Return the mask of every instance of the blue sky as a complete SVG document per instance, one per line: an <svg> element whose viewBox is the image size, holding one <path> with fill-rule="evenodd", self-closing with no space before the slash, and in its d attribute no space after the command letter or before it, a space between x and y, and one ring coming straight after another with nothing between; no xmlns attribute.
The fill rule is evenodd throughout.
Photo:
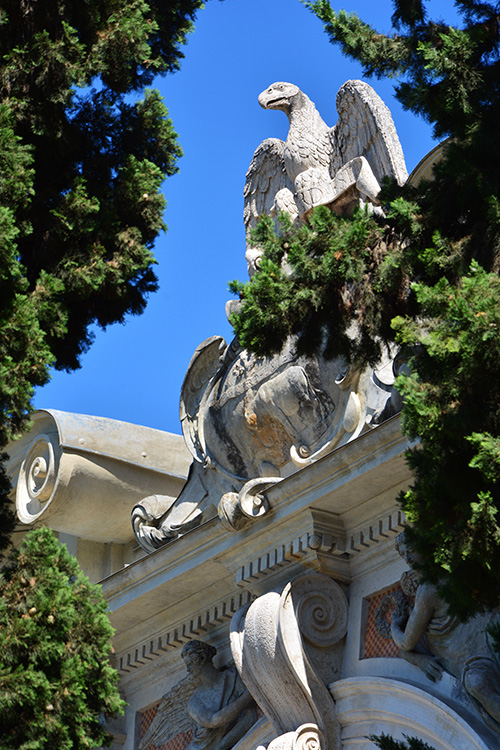
<svg viewBox="0 0 500 750"><path fill-rule="evenodd" d="M336 122L335 95L341 84L350 78L362 78L360 65L343 58L338 48L330 44L321 23L297 0L209 0L197 17L196 28L184 50L185 56L180 72L157 81L184 150L179 173L165 182L167 234L160 237L155 245L160 291L150 297L145 313L104 331L97 330L94 345L82 359L82 368L73 374L54 373L51 383L36 391L34 406L108 417L179 433L178 402L182 381L194 349L209 336L219 334L229 343L233 334L224 312L228 280L246 278L245 247L242 217L244 177L255 149L266 136L286 138L288 123L284 113L261 110L256 96L273 81L289 81L298 85L315 103L325 121L332 126ZM410 172L434 144L430 127L410 113L404 112L394 98L391 81L369 81L391 109ZM390 0L357 0L337 3L332 0L333 7L355 12L363 19L387 33L393 8ZM453 23L454 16L452 0L431 0L428 4L434 18L441 17Z"/></svg>

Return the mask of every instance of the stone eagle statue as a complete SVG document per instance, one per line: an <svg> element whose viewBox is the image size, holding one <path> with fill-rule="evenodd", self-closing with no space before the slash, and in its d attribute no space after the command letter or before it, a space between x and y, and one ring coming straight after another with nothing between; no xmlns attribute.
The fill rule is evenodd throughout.
<svg viewBox="0 0 500 750"><path fill-rule="evenodd" d="M360 200L377 206L381 180L385 176L393 176L401 185L408 179L403 153L390 112L371 86L359 80L350 80L343 84L337 95L336 103L339 118L335 126L330 127L323 121L314 104L296 85L284 82L273 83L259 95L258 101L263 108L284 111L290 123L287 141L271 138L264 140L256 150L247 173L244 191L244 220L247 236L262 215L278 216L279 212L285 212L297 223L306 219L309 212L316 206L329 204L336 213L348 213ZM256 271L260 254L247 240L247 259L250 276Z"/></svg>

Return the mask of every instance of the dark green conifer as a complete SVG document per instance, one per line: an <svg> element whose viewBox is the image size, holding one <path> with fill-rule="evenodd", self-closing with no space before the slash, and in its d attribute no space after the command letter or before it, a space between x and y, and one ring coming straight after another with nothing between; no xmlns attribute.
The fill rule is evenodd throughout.
<svg viewBox="0 0 500 750"><path fill-rule="evenodd" d="M117 0L66 0L60 3L6 0L0 10L0 448L26 424L34 388L47 382L49 366L69 370L79 367L80 357L92 343L91 325L106 326L143 311L148 294L157 288L152 249L156 237L163 228L164 198L160 191L162 180L175 172L181 151L169 115L157 91L148 88L156 75L176 71L182 57L181 48L203 1Z"/></svg>
<svg viewBox="0 0 500 750"><path fill-rule="evenodd" d="M28 533L18 550L12 552L6 566L0 575L0 744L1 750L45 750L52 747L61 750L84 750L110 743L104 717L122 711L124 706L117 689L118 675L109 662L112 631L107 614L107 605L98 586L92 585L80 570L77 563L64 546L60 546L50 529L36 529Z"/></svg>
<svg viewBox="0 0 500 750"><path fill-rule="evenodd" d="M417 738L404 735L406 741L400 741L394 739L388 735L383 734L379 736L373 735L369 737L380 750L434 750L434 748L428 744Z"/></svg>

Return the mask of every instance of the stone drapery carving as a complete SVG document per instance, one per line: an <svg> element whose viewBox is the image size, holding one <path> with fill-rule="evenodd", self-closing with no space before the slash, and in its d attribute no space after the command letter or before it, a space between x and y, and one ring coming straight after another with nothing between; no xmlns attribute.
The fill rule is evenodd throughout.
<svg viewBox="0 0 500 750"><path fill-rule="evenodd" d="M499 611L479 614L464 623L450 614L446 602L439 596L438 589L433 584L420 582L416 591L414 607L409 614L393 614L391 625L392 636L403 657L420 668L431 681L438 681L444 669L458 679L472 700L474 706L492 729L500 733L500 665L498 657L492 647L488 629L491 625L500 623ZM396 548L411 566L415 558L405 543L404 534L397 537ZM419 642L424 635L426 639L428 651Z"/></svg>
<svg viewBox="0 0 500 750"><path fill-rule="evenodd" d="M295 84L277 81L259 95L259 104L266 109L281 110L287 115L290 125L286 142L275 138L266 139L256 150L246 176L244 218L247 235L262 215L278 216L280 212L286 213L295 221L301 221L315 206L328 205L338 213L348 212L360 200L376 206L383 176L392 176L402 185L408 178L403 154L390 112L371 86L361 81L351 79L339 89L336 102L339 119L332 129L323 121L314 104ZM251 276L258 266L260 251L248 242L246 257Z"/></svg>
<svg viewBox="0 0 500 750"><path fill-rule="evenodd" d="M271 744L271 748L313 747L319 750L335 750L340 748L339 727L335 717L335 704L327 688L329 683L340 677L344 636L346 631L348 607L346 597L338 584L328 577L317 573L307 573L298 576L281 591L268 592L234 615L231 625L231 647L235 663L244 682L265 714L272 723L278 736Z"/></svg>
<svg viewBox="0 0 500 750"><path fill-rule="evenodd" d="M193 457L193 462L187 482L176 500L156 495L144 499L133 509L132 520L137 539L144 549L152 551L218 513L226 527L237 529L269 512L264 490L281 478L310 463L374 426L391 398L394 373L389 359L376 370L361 373L350 368L342 361L300 357L296 354L292 340L280 354L267 358L258 357L238 347L237 343L227 346L222 337L212 337L198 347L189 366L181 392L181 422L185 441Z"/></svg>

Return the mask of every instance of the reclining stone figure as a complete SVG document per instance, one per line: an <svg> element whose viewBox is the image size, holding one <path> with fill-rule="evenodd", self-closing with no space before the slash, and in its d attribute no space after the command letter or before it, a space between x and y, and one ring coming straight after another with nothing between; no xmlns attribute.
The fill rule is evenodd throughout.
<svg viewBox="0 0 500 750"><path fill-rule="evenodd" d="M420 581L415 596L415 604L409 616L393 616L391 626L392 637L406 659L420 668L433 681L440 679L444 669L452 674L463 686L488 725L500 733L500 664L491 643L492 639L488 631L490 626L500 622L499 611L481 613L465 622L450 614L447 603L441 598L435 585ZM396 547L400 555L411 565L416 558L405 542L403 533L397 537ZM425 634L431 655L422 652L418 646L419 641Z"/></svg>

